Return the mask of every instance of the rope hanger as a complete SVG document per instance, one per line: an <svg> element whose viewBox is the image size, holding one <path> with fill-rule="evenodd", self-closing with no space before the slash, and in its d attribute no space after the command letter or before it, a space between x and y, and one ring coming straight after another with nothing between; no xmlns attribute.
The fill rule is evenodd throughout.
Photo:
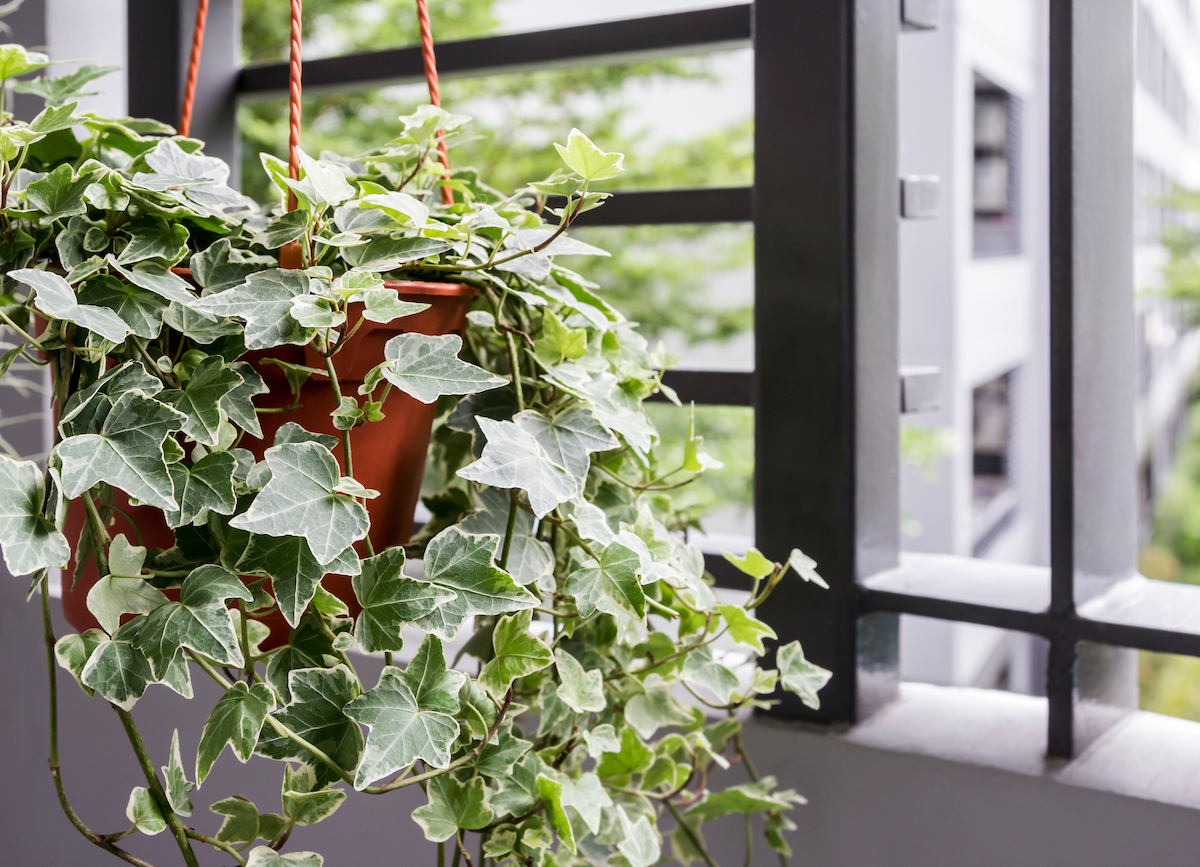
<svg viewBox="0 0 1200 867"><path fill-rule="evenodd" d="M289 138L288 151L289 177L299 179L299 158L301 123L302 71L301 47L302 27L302 0L290 0L289 91ZM196 85L209 4L209 0L199 0L178 129L181 135L189 136ZM426 0L416 0L423 64L431 104L439 108L441 103L432 33ZM444 171L443 178L449 181L449 160L444 131L438 130L438 149ZM447 206L453 204L453 193L447 185L441 188L442 202ZM295 191L289 190L287 207L290 212L298 206Z"/></svg>

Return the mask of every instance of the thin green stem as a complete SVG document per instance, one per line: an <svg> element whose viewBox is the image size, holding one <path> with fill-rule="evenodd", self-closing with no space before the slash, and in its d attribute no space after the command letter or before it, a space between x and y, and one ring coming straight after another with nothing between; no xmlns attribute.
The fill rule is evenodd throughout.
<svg viewBox="0 0 1200 867"><path fill-rule="evenodd" d="M108 574L109 570L107 551L107 547L111 543L111 539L96 508L90 492L85 492L83 498L87 519L92 531L98 578Z"/></svg>
<svg viewBox="0 0 1200 867"><path fill-rule="evenodd" d="M753 838L752 813L747 812L745 816L745 852L744 867L751 867L751 863L753 854Z"/></svg>
<svg viewBox="0 0 1200 867"><path fill-rule="evenodd" d="M57 672L54 652L55 638L52 627L46 576L43 572L40 591L44 639L47 660L49 703L49 746L48 763L60 806L69 821L85 839L102 849L136 867L154 867L154 865L114 845L113 841L121 838L123 834L102 835L95 832L84 823L70 804L66 794L59 763L58 734Z"/></svg>
<svg viewBox="0 0 1200 867"><path fill-rule="evenodd" d="M505 338L512 370L512 381L518 406L518 411L525 410L525 403L521 380L519 358L516 343L511 333L505 332Z"/></svg>
<svg viewBox="0 0 1200 867"><path fill-rule="evenodd" d="M437 848L437 867L445 867L445 842L443 841L438 843Z"/></svg>
<svg viewBox="0 0 1200 867"><path fill-rule="evenodd" d="M514 487L510 492L510 506L508 515L507 524L499 567L506 570L508 562L515 531L516 520L519 507L519 491Z"/></svg>
<svg viewBox="0 0 1200 867"><path fill-rule="evenodd" d="M245 867L247 862L235 848L229 844L210 836L197 831L189 827L185 827L185 831L188 837L197 841L208 844L218 849L223 851L235 859L240 866Z"/></svg>
<svg viewBox="0 0 1200 867"><path fill-rule="evenodd" d="M344 474L353 478L354 473L351 443L349 430L341 430L341 435L344 463ZM325 356L324 361L336 402L340 406L342 399L342 393L339 380L334 366L331 357Z"/></svg>
<svg viewBox="0 0 1200 867"><path fill-rule="evenodd" d="M250 652L247 606L244 600L238 599L238 607L240 614L240 640L244 663L244 673L247 684L253 685L257 679L254 667L254 662Z"/></svg>
<svg viewBox="0 0 1200 867"><path fill-rule="evenodd" d="M187 833L180 818L174 811L171 806L132 717L128 711L114 705L143 772L151 795L162 813L172 834L175 838L185 863L189 867L199 867L199 863L188 839Z"/></svg>
<svg viewBox="0 0 1200 867"><path fill-rule="evenodd" d="M691 843L709 867L718 867L715 863L702 842L692 829L682 818L676 807L669 800L663 802L671 813L680 828L681 827Z"/></svg>
<svg viewBox="0 0 1200 867"><path fill-rule="evenodd" d="M6 314L0 309L0 317L6 325L15 331L28 342L40 350L41 346L40 342L19 326Z"/></svg>

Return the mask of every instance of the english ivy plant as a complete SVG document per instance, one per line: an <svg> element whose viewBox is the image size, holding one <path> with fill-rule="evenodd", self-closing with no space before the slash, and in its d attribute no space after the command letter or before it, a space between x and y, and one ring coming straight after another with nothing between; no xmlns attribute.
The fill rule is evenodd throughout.
<svg viewBox="0 0 1200 867"><path fill-rule="evenodd" d="M321 854L282 851L296 828L328 818L354 793L377 795L420 785L427 801L411 817L455 864L653 866L668 852L681 863L708 862L702 826L734 813L765 818L767 844L786 857L787 812L801 797L758 775L741 742L741 711L766 706L779 687L814 707L829 673L805 660L798 642L776 648L777 671L747 665L775 635L753 612L784 579L824 583L799 550L780 564L753 550L730 561L753 579L753 592L738 602L717 594L670 495L715 463L692 430L679 466L662 466L642 401L656 392L676 400L661 378L672 357L649 346L588 281L555 257L606 254L565 234L577 216L605 200L598 186L622 172L622 155L603 152L577 130L558 146L564 169L509 196L491 189L468 168L447 175L434 146L468 120L428 106L405 118L403 136L355 159L302 154L298 179L273 157L262 157L280 201L262 209L228 186L228 167L161 123L80 113L72 97L103 69L17 84L48 104L29 124L4 113L0 133L1 319L13 337L0 371L20 357L50 369L56 413L55 442L45 466L0 457L0 543L8 570L40 588L51 685L51 768L68 819L91 841L132 864L147 864L117 843L135 832L173 834L185 865L197 865L193 845L216 847L242 866L321 865ZM97 834L70 808L57 763L55 664L118 711L147 784L127 794L129 830ZM352 477L355 431L380 422L392 388L439 409L426 479L431 518L408 546L371 549L367 503L375 494ZM402 300L384 277L464 282L478 291L464 335L397 334L355 393L342 387L333 361L363 322L401 321L424 306ZM292 388L321 373L336 397L336 438L284 424L259 461L244 445L263 434L255 399L268 391L250 353L288 345L309 347L325 369L284 364ZM144 744L133 719L135 704L155 684L192 698L195 673L221 685L198 744ZM280 762L281 803L259 807L238 796L214 799L204 820L191 804L226 749L241 763L256 755ZM99 627L57 639L50 633L48 574L67 566L73 545L77 562L68 584L90 563L99 579L86 596ZM176 543L163 551L113 533L114 489L161 514ZM0 48L0 92L47 60L11 44ZM329 573L351 576L357 614L321 585ZM277 610L291 627L285 643L268 646L263 617ZM740 762L749 780L720 789L709 772ZM80 538L65 538L68 502L87 513ZM365 682L355 664L381 654L382 675ZM280 250L298 248L299 268L280 268Z"/></svg>

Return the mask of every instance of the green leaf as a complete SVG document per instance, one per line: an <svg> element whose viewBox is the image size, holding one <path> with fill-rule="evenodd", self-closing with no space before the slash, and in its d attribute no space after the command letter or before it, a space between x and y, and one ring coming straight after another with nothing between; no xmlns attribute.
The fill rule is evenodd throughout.
<svg viewBox="0 0 1200 867"><path fill-rule="evenodd" d="M488 802L487 790L482 777L475 777L465 783L447 774L431 779L427 786L428 803L417 808L412 813L412 818L423 828L426 840L444 842L454 836L460 830L479 830L488 825L493 817L493 811Z"/></svg>
<svg viewBox="0 0 1200 867"><path fill-rule="evenodd" d="M240 796L234 796L214 802L209 808L211 812L225 817L216 836L218 840L235 845L249 843L258 837L259 814L257 808L251 801Z"/></svg>
<svg viewBox="0 0 1200 867"><path fill-rule="evenodd" d="M796 803L804 803L804 799L791 790L773 791L777 782L774 777L768 776L757 782L733 786L718 792L709 792L700 803L690 809L684 814L687 819L704 822L733 813L747 814L756 812L789 809Z"/></svg>
<svg viewBox="0 0 1200 867"><path fill-rule="evenodd" d="M829 585L816 571L816 561L806 556L798 549L792 549L788 559L788 564L804 581L814 583L825 589L829 589Z"/></svg>
<svg viewBox="0 0 1200 867"><path fill-rule="evenodd" d="M196 300L189 289L189 284L181 277L172 272L169 267L154 261L143 261L129 268L123 267L116 257L110 254L106 263L132 284L157 295L164 299L188 308Z"/></svg>
<svg viewBox="0 0 1200 867"><path fill-rule="evenodd" d="M167 826L166 820L149 791L144 787L138 787L132 789L126 808L126 816L142 833L153 836L165 830Z"/></svg>
<svg viewBox="0 0 1200 867"><path fill-rule="evenodd" d="M819 691L832 676L831 672L806 660L799 641L793 641L778 648L776 656L776 664L779 672L780 684L784 689L799 696L805 705L814 709L819 708Z"/></svg>
<svg viewBox="0 0 1200 867"><path fill-rule="evenodd" d="M293 443L271 447L266 453L266 460L271 472L271 479L255 499L249 510L230 521L231 527L269 536L304 536L318 563L327 564L352 544L366 535L369 523L365 508L352 498L335 492L340 477L337 464L328 449L317 443Z"/></svg>
<svg viewBox="0 0 1200 867"><path fill-rule="evenodd" d="M155 294L135 286L123 283L108 275L99 275L84 282L80 288L78 296L81 307L89 306L110 309L126 324L131 332L142 338L151 339L157 338L162 330L164 314L170 303Z"/></svg>
<svg viewBox="0 0 1200 867"><path fill-rule="evenodd" d="M555 661L560 680L560 684L557 693L558 697L577 713L602 712L607 706L603 688L603 673L597 669L586 671L577 659L565 650L560 648L555 650Z"/></svg>
<svg viewBox="0 0 1200 867"><path fill-rule="evenodd" d="M563 591L573 596L580 614L588 618L597 610L616 616L629 615L640 621L645 618L645 595L638 580L639 556L622 544L614 542L604 549L599 559L588 558L583 565L569 576Z"/></svg>
<svg viewBox="0 0 1200 867"><path fill-rule="evenodd" d="M188 229L182 224L159 220L149 225L142 225L131 231L130 241L116 258L116 264L127 265L151 259L158 260L164 265L174 265L187 255Z"/></svg>
<svg viewBox="0 0 1200 867"><path fill-rule="evenodd" d="M186 418L182 413L156 400L148 399L135 391L123 395L115 402L98 434L86 434L68 437L57 446L56 451L61 461L65 496L74 499L100 481L108 482L145 503L164 510L178 510L179 506L173 497L174 485L166 465L163 444L167 435L182 428Z"/></svg>
<svg viewBox="0 0 1200 867"><path fill-rule="evenodd" d="M497 421L478 415L475 419L487 440L480 459L458 471L460 477L486 485L504 489L520 488L528 493L533 513L541 519L558 506L575 496L579 486L577 480L555 462L532 434L514 421Z"/></svg>
<svg viewBox="0 0 1200 867"><path fill-rule="evenodd" d="M645 739L652 737L658 728L671 725L685 726L693 722L693 716L675 700L672 694L673 683L665 680L657 673L651 673L644 679L643 686L644 692L626 701L626 721Z"/></svg>
<svg viewBox="0 0 1200 867"><path fill-rule="evenodd" d="M110 371L89 386L73 393L68 399L60 419L60 429L65 436L87 433L99 433L115 402L126 392L137 392L146 397L151 397L159 393L163 387L162 381L151 375L139 361L129 361Z"/></svg>
<svg viewBox="0 0 1200 867"><path fill-rule="evenodd" d="M178 729L174 729L172 738L170 755L168 765L161 768L165 783L164 788L169 804L174 812L182 816L191 816L193 808L191 803L187 796L187 792L193 788L193 784L187 780L182 764L179 744Z"/></svg>
<svg viewBox="0 0 1200 867"><path fill-rule="evenodd" d="M318 788L316 775L312 769L303 765L293 770L292 765L286 765L285 772L282 799L285 820L299 826L305 826L315 824L332 815L346 799L345 793L339 789L328 789Z"/></svg>
<svg viewBox="0 0 1200 867"><path fill-rule="evenodd" d="M432 584L415 580L403 574L405 555L403 547L393 547L362 561L362 573L352 578L352 586L362 608L355 625L355 638L363 652L399 651L402 646L400 631L403 624L416 621L433 611L440 604L454 600L456 594Z"/></svg>
<svg viewBox="0 0 1200 867"><path fill-rule="evenodd" d="M493 633L494 656L483 668L478 677L478 683L496 698L502 697L514 681L548 667L555 660L550 647L529 632L533 612L528 609L499 618Z"/></svg>
<svg viewBox="0 0 1200 867"><path fill-rule="evenodd" d="M310 603L326 571L312 554L308 543L303 537L293 536L276 537L254 534L236 566L238 573L259 573L271 578L273 594L278 602L281 613L291 626L295 627Z"/></svg>
<svg viewBox="0 0 1200 867"><path fill-rule="evenodd" d="M694 404L692 404L687 435L684 445L683 467L686 471L696 473L711 469L721 469L725 464L700 450L704 438L695 433L695 411ZM669 395L674 392L663 392Z"/></svg>
<svg viewBox="0 0 1200 867"><path fill-rule="evenodd" d="M314 295L304 295L291 299L290 314L302 327L316 329L338 327L346 321L345 313L337 309L334 300Z"/></svg>
<svg viewBox="0 0 1200 867"><path fill-rule="evenodd" d="M623 154L603 152L589 138L577 129L572 129L566 147L555 143L555 148L566 165L587 181L604 180L614 178L623 172Z"/></svg>
<svg viewBox="0 0 1200 867"><path fill-rule="evenodd" d="M624 437L630 445L645 453L651 448L656 432L647 419L637 396L621 387L620 381L613 373L603 372L594 376L580 371L579 365L568 362L553 368L547 377L570 393L589 401L591 409L601 424L611 431Z"/></svg>
<svg viewBox="0 0 1200 867"><path fill-rule="evenodd" d="M431 257L450 250L451 246L450 242L420 237L409 237L405 238L376 238L364 245L347 248L343 251L343 257L352 267L368 271L385 272L396 270L402 265Z"/></svg>
<svg viewBox="0 0 1200 867"><path fill-rule="evenodd" d="M287 344L305 345L313 336L316 330L304 327L291 316L293 298L308 294L310 286L309 276L300 270L270 269L249 274L244 283L203 297L192 303L192 309L205 314L233 317L246 322L245 341L247 349L261 349Z"/></svg>
<svg viewBox="0 0 1200 867"><path fill-rule="evenodd" d="M377 208L385 212L403 225L421 228L428 224L429 218L428 208L420 201L409 194L391 191L364 196L361 201L362 206ZM370 270L387 270L380 268L373 268Z"/></svg>
<svg viewBox="0 0 1200 867"><path fill-rule="evenodd" d="M18 44L5 44L0 46L0 79L12 79L50 64L50 59L44 53L27 51L24 47Z"/></svg>
<svg viewBox="0 0 1200 867"><path fill-rule="evenodd" d="M738 557L730 552L726 551L721 552L725 559L741 571L756 579L760 579L769 575L774 571L774 564L759 552L757 548L751 547L743 557Z"/></svg>
<svg viewBox="0 0 1200 867"><path fill-rule="evenodd" d="M212 244L203 251L193 254L189 262L193 278L202 287L206 294L219 293L242 284L255 272L262 270L264 262L239 250L234 250L229 239L223 238Z"/></svg>
<svg viewBox="0 0 1200 867"><path fill-rule="evenodd" d="M236 457L229 452L212 452L189 466L181 462L170 464L169 471L172 479L174 496L179 508L163 513L169 527L176 528L190 524L204 522L210 513L232 515L236 508L236 498L233 487L233 478L237 465Z"/></svg>
<svg viewBox="0 0 1200 867"><path fill-rule="evenodd" d="M261 377L248 362L238 361L228 366L242 378L242 383L227 393L221 400L221 408L228 416L231 421L256 438L262 438L262 431L253 402L253 396L268 393L269 389Z"/></svg>
<svg viewBox="0 0 1200 867"><path fill-rule="evenodd" d="M440 590L445 590L454 594L454 599L442 604L415 623L420 628L451 640L468 617L475 615L496 615L536 607L539 598L515 582L509 574L495 565L494 560L500 541L498 536L473 536L452 525L429 542L423 563L428 581Z"/></svg>
<svg viewBox="0 0 1200 867"><path fill-rule="evenodd" d="M282 854L266 846L259 846L252 849L246 863L247 867L323 867L323 856L315 852L293 852Z"/></svg>
<svg viewBox="0 0 1200 867"><path fill-rule="evenodd" d="M537 779L538 794L546 809L547 816L559 839L572 853L576 852L576 842L570 820L562 803L562 794L565 781L561 775L555 775L541 774Z"/></svg>
<svg viewBox="0 0 1200 867"><path fill-rule="evenodd" d="M736 642L752 648L761 656L765 650L762 641L763 637L776 638L776 634L771 627L753 617L740 607L729 605L719 605L717 609L723 617L728 627L728 634Z"/></svg>
<svg viewBox="0 0 1200 867"><path fill-rule="evenodd" d="M259 244L269 249L276 249L301 237L308 228L310 216L308 212L300 208L275 218L268 223L265 229L254 237L254 243Z"/></svg>
<svg viewBox="0 0 1200 867"><path fill-rule="evenodd" d="M297 149L303 176L298 181L286 177L284 181L306 199L309 203L325 207L342 203L355 195L355 189L346 179L341 168L336 164L312 158L302 150Z"/></svg>
<svg viewBox="0 0 1200 867"><path fill-rule="evenodd" d="M728 703L739 686L738 678L732 671L715 661L710 646L702 646L691 651L688 655L682 671L683 678L691 684L708 689L716 698L719 703Z"/></svg>
<svg viewBox="0 0 1200 867"><path fill-rule="evenodd" d="M269 689L264 684L258 683L251 688L239 680L230 687L218 702L209 716L201 733L196 763L197 784L202 784L224 747L229 744L240 762L246 763L255 750L266 715L274 708L274 700Z"/></svg>
<svg viewBox="0 0 1200 867"><path fill-rule="evenodd" d="M77 126L85 122L86 118L74 113L77 107L77 103L72 103L68 105L54 106L48 106L31 121L28 127L31 131L40 135L47 135Z"/></svg>
<svg viewBox="0 0 1200 867"><path fill-rule="evenodd" d="M82 671L81 678L84 685L98 693L107 700L125 710L130 710L145 691L150 682L154 680L150 665L143 653L132 645L144 621L139 617L119 629L112 638L99 644L92 653Z"/></svg>
<svg viewBox="0 0 1200 867"><path fill-rule="evenodd" d="M538 776L538 788L539 794L548 807L548 815L557 835L570 849L575 850L574 832L566 808L571 807L576 811L593 834L600 833L603 808L611 807L613 802L606 792L595 773L585 773L575 780L564 774L549 770Z"/></svg>
<svg viewBox="0 0 1200 867"><path fill-rule="evenodd" d="M535 537L535 516L517 506L515 520L506 569L517 582L523 585L529 585L552 574L554 563L553 553L548 544ZM510 495L491 487L482 489L478 496L483 508L470 515L459 524L460 528L469 534L480 535L492 534L503 537L507 530L508 514L512 506Z"/></svg>
<svg viewBox="0 0 1200 867"><path fill-rule="evenodd" d="M428 309L428 304L401 300L395 289L382 287L368 289L349 300L354 301L361 301L364 305L362 317L370 321L380 323L387 323Z"/></svg>
<svg viewBox="0 0 1200 867"><path fill-rule="evenodd" d="M516 736L513 732L512 720L505 720L497 731L496 743L489 743L473 764L478 773L495 778L502 778L512 773L514 764L524 756L532 747L532 743ZM484 732L480 731L477 736L482 737ZM489 701L489 706L494 710Z"/></svg>
<svg viewBox="0 0 1200 867"><path fill-rule="evenodd" d="M267 667L267 680L284 702L291 702L291 695L289 681L290 672L300 669L335 666L338 661L329 638L323 632L319 624L318 615L310 612L303 617L298 627L289 634L288 644L273 653Z"/></svg>
<svg viewBox="0 0 1200 867"><path fill-rule="evenodd" d="M66 281L58 275L32 269L20 269L9 272L8 276L33 288L35 292L34 305L49 317L68 321L94 332L114 343L122 343L132 330L121 317L107 308L77 303L75 292Z"/></svg>
<svg viewBox="0 0 1200 867"><path fill-rule="evenodd" d="M94 175L90 172L81 176L75 176L70 165L63 163L41 179L29 184L24 193L29 203L40 212L43 225L48 225L57 220L63 220L72 216L85 214L84 194L87 187L94 180Z"/></svg>
<svg viewBox="0 0 1200 867"><path fill-rule="evenodd" d="M620 444L600 423L587 407L574 406L551 417L532 410L527 410L514 416L513 421L533 436L553 462L564 470L576 483L575 497L582 493L590 467L590 453L618 448Z"/></svg>
<svg viewBox="0 0 1200 867"><path fill-rule="evenodd" d="M96 92L83 92L82 88L92 81L110 73L121 70L119 66L98 66L89 64L82 66L71 72L52 79L40 76L36 79L15 82L11 87L15 92L32 94L43 98L48 106L59 106L68 99L96 95Z"/></svg>
<svg viewBox="0 0 1200 867"><path fill-rule="evenodd" d="M538 790L538 777L548 769L536 752L529 752L514 767L510 775L498 779L499 791L490 796L491 804L498 815L502 816L508 813L516 817L528 811L540 796Z"/></svg>
<svg viewBox="0 0 1200 867"><path fill-rule="evenodd" d="M770 848L789 859L793 854L793 850L783 835L784 832L796 830L797 826L786 815L777 812L768 815L766 824L765 837Z"/></svg>
<svg viewBox="0 0 1200 867"><path fill-rule="evenodd" d="M611 724L606 723L594 727L590 731L586 730L582 733L588 752L593 758L600 759L605 753L621 751L621 744L616 735L615 730Z"/></svg>
<svg viewBox="0 0 1200 867"><path fill-rule="evenodd" d="M183 432L195 441L212 448L217 446L220 425L228 419L222 404L229 394L244 383L239 373L226 365L223 359L218 356L209 356L201 361L194 369L190 378L183 389L174 389L162 392L160 398L163 402L172 404L188 417L183 426Z"/></svg>
<svg viewBox="0 0 1200 867"><path fill-rule="evenodd" d="M156 678L163 678L168 667L180 648L188 648L222 665L242 666L244 662L226 605L227 599L238 598L249 601L254 597L237 576L216 565L205 565L197 568L183 581L178 601L168 601L148 614L134 642L135 646L146 655Z"/></svg>
<svg viewBox="0 0 1200 867"><path fill-rule="evenodd" d="M657 833L645 815L639 816L635 823L630 821L625 810L621 809L617 813L625 839L616 846L632 867L651 867L656 864L661 856L661 849Z"/></svg>
<svg viewBox="0 0 1200 867"><path fill-rule="evenodd" d="M351 769L358 765L363 746L362 729L343 711L358 692L357 681L345 667L317 668L294 670L287 675L291 700L282 710L272 714L278 721L329 756L344 769ZM268 728L260 736L257 751L270 759L302 761L312 767L320 785L340 779L335 772L305 749Z"/></svg>
<svg viewBox="0 0 1200 867"><path fill-rule="evenodd" d="M45 516L43 506L45 500L44 477L36 464L30 461L17 461L0 454L0 544L7 569L14 576L30 574L43 569L64 567L70 557L70 549L66 539L51 519Z"/></svg>
<svg viewBox="0 0 1200 867"><path fill-rule="evenodd" d="M599 761L595 772L603 779L611 779L618 785L622 785L634 774L646 770L652 765L654 753L644 745L633 728L628 726L622 729L620 742L621 748L616 752L606 752Z"/></svg>
<svg viewBox="0 0 1200 867"><path fill-rule="evenodd" d="M70 672L82 690L89 696L94 694L94 690L83 683L82 676L83 670L93 652L103 643L110 639L102 630L93 628L79 634L67 634L57 640L54 647L55 656L59 665Z"/></svg>
<svg viewBox="0 0 1200 867"><path fill-rule="evenodd" d="M537 341L537 355L551 365L565 358L576 359L583 357L587 350L587 333L585 329L579 328L569 329L553 312L547 311L544 315L544 336Z"/></svg>
<svg viewBox="0 0 1200 867"><path fill-rule="evenodd" d="M441 642L436 636L428 635L405 671L389 666L384 668L377 686L348 704L344 711L349 718L370 727L365 753L355 775L355 789L361 789L373 781L390 775L410 765L418 758L435 768L444 768L450 763L450 748L460 732L454 716L460 709L458 692L466 677L462 673L447 669Z"/></svg>
<svg viewBox="0 0 1200 867"><path fill-rule="evenodd" d="M442 396L477 393L505 385L508 381L476 366L462 361L457 357L462 347L462 338L454 334L432 336L416 333L403 333L392 338L385 344L385 357L389 363L382 369L384 377L402 391L427 404L432 403Z"/></svg>

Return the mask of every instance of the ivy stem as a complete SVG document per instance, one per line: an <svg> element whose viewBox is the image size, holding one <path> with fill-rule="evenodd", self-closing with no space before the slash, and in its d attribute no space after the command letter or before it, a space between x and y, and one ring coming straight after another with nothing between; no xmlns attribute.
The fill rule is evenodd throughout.
<svg viewBox="0 0 1200 867"><path fill-rule="evenodd" d="M185 831L188 837L197 841L208 844L227 853L236 860L239 865L245 866L247 862L234 847L226 843L215 838L197 831L189 827L185 827Z"/></svg>
<svg viewBox="0 0 1200 867"><path fill-rule="evenodd" d="M87 516L88 522L92 530L98 578L109 573L107 546L111 543L111 539L96 508L90 492L86 492L82 498Z"/></svg>
<svg viewBox="0 0 1200 867"><path fill-rule="evenodd" d="M504 539L501 557L499 563L500 569L506 569L508 562L515 531L516 520L519 507L519 494L518 489L514 488L510 492L510 506L508 514L506 532Z"/></svg>
<svg viewBox="0 0 1200 867"><path fill-rule="evenodd" d="M50 615L47 575L43 573L40 590L44 639L47 661L49 704L49 745L48 764L60 806L70 822L83 837L95 845L136 867L154 867L154 865L114 845L111 839L119 839L122 834L102 835L96 833L83 822L71 806L67 797L60 769L58 748L57 677L54 649L55 642Z"/></svg>
<svg viewBox="0 0 1200 867"><path fill-rule="evenodd" d="M437 867L445 867L445 842L443 841L438 843L437 848Z"/></svg>
<svg viewBox="0 0 1200 867"><path fill-rule="evenodd" d="M143 772L151 795L162 813L176 841L187 867L199 867L199 863L188 839L187 833L180 818L171 807L130 712L114 705Z"/></svg>
<svg viewBox="0 0 1200 867"><path fill-rule="evenodd" d="M702 857L709 867L718 867L715 863L707 851L703 843L687 823L682 818L676 807L668 800L663 802L667 807L676 821L679 827L681 827L689 840Z"/></svg>
<svg viewBox="0 0 1200 867"><path fill-rule="evenodd" d="M241 648L245 664L244 672L247 684L254 685L256 678L253 659L250 653L247 606L244 600L238 599L238 608L241 614L240 635Z"/></svg>
<svg viewBox="0 0 1200 867"><path fill-rule="evenodd" d="M512 370L512 383L514 388L518 406L518 411L523 411L525 408L525 404L521 380L518 352L515 341L511 333L505 331L505 338Z"/></svg>
<svg viewBox="0 0 1200 867"><path fill-rule="evenodd" d="M745 818L745 854L744 867L751 867L751 863L753 854L753 837L752 814L747 812Z"/></svg>
<svg viewBox="0 0 1200 867"><path fill-rule="evenodd" d="M40 350L41 348L39 341L19 326L8 316L0 309L0 317L6 325L14 330L28 342Z"/></svg>
<svg viewBox="0 0 1200 867"><path fill-rule="evenodd" d="M345 475L353 477L353 461L349 429L341 431ZM326 370L330 379L330 384L339 407L343 398L339 380L331 357L327 356L324 358Z"/></svg>

